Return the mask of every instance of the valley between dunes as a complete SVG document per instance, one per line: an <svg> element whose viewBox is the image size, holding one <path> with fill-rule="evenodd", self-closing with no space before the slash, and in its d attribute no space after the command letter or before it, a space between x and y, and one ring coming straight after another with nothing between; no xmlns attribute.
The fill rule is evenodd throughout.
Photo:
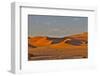
<svg viewBox="0 0 100 76"><path fill-rule="evenodd" d="M28 60L48 60L63 59L74 59L87 58L88 56L88 34L87 32L83 32L85 33L77 34L73 35L60 38L50 37L44 36L46 37L42 36L28 37Z"/></svg>

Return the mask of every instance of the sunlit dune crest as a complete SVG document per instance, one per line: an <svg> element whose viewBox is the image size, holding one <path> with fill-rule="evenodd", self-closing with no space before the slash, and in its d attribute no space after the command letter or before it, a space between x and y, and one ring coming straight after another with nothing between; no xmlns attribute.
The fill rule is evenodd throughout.
<svg viewBox="0 0 100 76"><path fill-rule="evenodd" d="M88 38L88 33L86 32L83 33L75 35L70 36L72 37L80 40L87 40Z"/></svg>
<svg viewBox="0 0 100 76"><path fill-rule="evenodd" d="M48 40L47 37L37 36L39 37L34 37L28 40L28 42L30 45L37 46L46 46L50 45L52 41Z"/></svg>

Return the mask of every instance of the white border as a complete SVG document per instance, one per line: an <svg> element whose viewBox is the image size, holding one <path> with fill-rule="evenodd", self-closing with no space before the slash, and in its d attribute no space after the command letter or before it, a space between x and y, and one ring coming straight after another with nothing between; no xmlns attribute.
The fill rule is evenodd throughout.
<svg viewBox="0 0 100 76"><path fill-rule="evenodd" d="M96 32L95 34L95 11L97 11L93 8L81 7L71 7L71 6L67 8L61 8L45 7L34 7L33 4L23 3L12 3L12 62L11 60L12 64L11 64L12 66L11 71L14 73L31 72L37 72L46 71L57 70L61 69L59 70L66 69L75 68L79 67L78 68L90 67L94 65L94 57L95 59L94 52L95 54L94 50L94 46L93 42L95 38L94 34L95 36ZM89 19L88 25L90 26L88 26L89 30L88 28L89 36L89 57L88 59L84 59L80 60L82 59L68 60L52 60L42 61L38 61L28 62L27 59L27 43L26 45L27 39L27 15L29 14L46 15L58 15L67 16L65 15L73 16L71 15L76 16L87 16Z"/></svg>

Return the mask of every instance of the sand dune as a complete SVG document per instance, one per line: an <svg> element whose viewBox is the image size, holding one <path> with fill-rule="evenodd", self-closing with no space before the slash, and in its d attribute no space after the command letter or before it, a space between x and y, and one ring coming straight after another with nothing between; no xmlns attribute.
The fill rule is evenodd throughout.
<svg viewBox="0 0 100 76"><path fill-rule="evenodd" d="M87 41L88 37L88 33L86 32L83 33L75 35L70 36L73 38L79 39L77 40L82 40Z"/></svg>
<svg viewBox="0 0 100 76"><path fill-rule="evenodd" d="M49 60L54 59L67 59L82 58L87 58L88 50L87 52L88 48L87 50L88 37L88 33L86 32L83 33L74 35L73 35L65 37L60 38L50 37L37 36L35 37L28 37L28 56L29 60L47 60L51 59Z"/></svg>
<svg viewBox="0 0 100 76"><path fill-rule="evenodd" d="M34 37L28 40L28 44L34 46L39 46L37 47L42 46L46 46L50 45L52 41L48 40L47 37Z"/></svg>

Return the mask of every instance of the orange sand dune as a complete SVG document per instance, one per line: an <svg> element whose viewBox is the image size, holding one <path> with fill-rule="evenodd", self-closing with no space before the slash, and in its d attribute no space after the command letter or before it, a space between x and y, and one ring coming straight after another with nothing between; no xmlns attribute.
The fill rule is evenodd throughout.
<svg viewBox="0 0 100 76"><path fill-rule="evenodd" d="M80 40L87 40L88 38L88 33L86 32L83 33L75 35L70 36L72 37Z"/></svg>
<svg viewBox="0 0 100 76"><path fill-rule="evenodd" d="M47 41L47 37L43 37L39 36L41 37L34 37L28 40L28 43L31 45L40 47L38 46L46 46L50 45L52 41L48 40Z"/></svg>
<svg viewBox="0 0 100 76"><path fill-rule="evenodd" d="M29 55L29 60L47 60L51 59L49 60L56 59L75 59L73 58L77 59L82 58L87 58L88 57L87 53L88 54L87 48L77 48L79 47L75 48L69 47L65 48L61 48L57 49L58 48L43 47L39 47L37 48L32 48L34 49L30 48L29 49L29 53L28 51Z"/></svg>
<svg viewBox="0 0 100 76"><path fill-rule="evenodd" d="M84 33L73 35L61 38L56 38L43 36L29 37L28 38L28 59L31 60L47 60L51 59L49 60L54 59L67 59L82 58L87 58L88 56L88 44L87 46L88 38L88 33L84 32Z"/></svg>
<svg viewBox="0 0 100 76"><path fill-rule="evenodd" d="M58 49L57 48L59 49L62 48L86 48L87 46L83 44L80 46L71 45L67 43L60 43L58 44L54 44L47 46L49 47Z"/></svg>
<svg viewBox="0 0 100 76"><path fill-rule="evenodd" d="M72 47L72 45L67 44L63 43L59 43L57 44L53 44L48 47L55 48L59 48L57 49L62 48Z"/></svg>
<svg viewBox="0 0 100 76"><path fill-rule="evenodd" d="M70 36L67 36L70 38L65 37L67 38L58 43L54 45L52 44L53 40L49 40L48 37L39 36L33 37L32 36L29 40L28 38L28 44L34 46L40 47L41 46L51 46L49 45L53 46L57 46L64 47L68 46L68 44L65 44L65 41L69 39L69 40L73 38L74 39L87 41L87 33L86 32L84 33Z"/></svg>

